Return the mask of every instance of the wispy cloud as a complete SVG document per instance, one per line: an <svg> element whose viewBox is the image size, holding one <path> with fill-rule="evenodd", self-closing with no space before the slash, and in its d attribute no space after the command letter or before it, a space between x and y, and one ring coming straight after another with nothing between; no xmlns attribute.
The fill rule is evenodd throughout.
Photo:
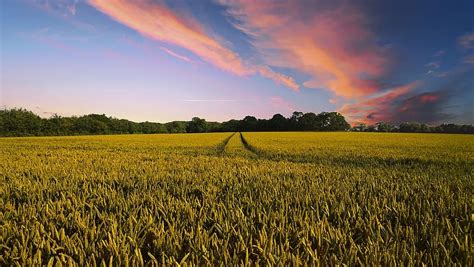
<svg viewBox="0 0 474 267"><path fill-rule="evenodd" d="M189 50L220 68L238 75L244 75L249 73L239 56L237 54L221 45L218 41L210 37L202 26L195 20L189 16L180 15L167 7L164 3L157 3L149 1L102 0L91 0L90 4L119 22L136 30L142 34L153 39L165 42L183 47Z"/></svg>
<svg viewBox="0 0 474 267"><path fill-rule="evenodd" d="M428 75L438 76L440 73L439 74L439 69L441 66L441 62L439 61L432 61L434 62L430 62L424 65L428 69L426 73Z"/></svg>
<svg viewBox="0 0 474 267"><path fill-rule="evenodd" d="M62 50L71 53L76 53L79 51L65 41L70 41L70 37L61 36L60 34L52 32L49 27L45 27L37 30L33 32L25 33L18 33L18 36L25 39L38 43L45 45L57 50Z"/></svg>
<svg viewBox="0 0 474 267"><path fill-rule="evenodd" d="M75 16L76 12L76 6L78 2L77 0L28 0L28 2L44 10L45 11L52 13L60 14L62 16L66 17L71 16Z"/></svg>
<svg viewBox="0 0 474 267"><path fill-rule="evenodd" d="M436 91L434 92L426 92L415 95L402 100L400 103L396 103L392 109L392 113L388 112L390 116L390 121L395 122L404 122L411 121L424 122L430 124L437 123L443 120L454 118L454 115L443 111L446 103L450 95L443 91Z"/></svg>
<svg viewBox="0 0 474 267"><path fill-rule="evenodd" d="M223 0L219 2L227 7L228 15L233 17L236 21L235 26L249 35L252 39L254 45L269 65L294 69L312 77L303 84L308 88L328 88L337 95L347 97L353 97L365 95L377 92L380 88L375 79L384 72L387 62L386 52L384 48L376 44L375 36L366 26L366 18L362 12L348 2L340 2L332 4L309 5L304 1L250 1L242 0L232 1Z"/></svg>
<svg viewBox="0 0 474 267"><path fill-rule="evenodd" d="M440 57L444 55L445 53L445 51L444 50L440 50L438 51L432 56L436 57Z"/></svg>
<svg viewBox="0 0 474 267"><path fill-rule="evenodd" d="M287 112L290 112L295 111L294 105L282 97L278 96L275 96L270 98L270 102L272 107L278 110L283 110Z"/></svg>
<svg viewBox="0 0 474 267"><path fill-rule="evenodd" d="M265 66L255 65L246 62L236 53L222 44L218 39L214 33L205 27L189 14L182 14L177 11L170 9L164 2L155 2L143 0L132 1L120 0L89 0L91 5L120 23L125 25L152 39L181 47L187 49L206 61L221 69L240 76L256 74L258 73L292 89L297 89L298 85L291 78L277 73ZM168 49L166 52L181 59L186 61L184 57L175 53Z"/></svg>
<svg viewBox="0 0 474 267"><path fill-rule="evenodd" d="M258 73L265 77L269 78L273 80L279 84L281 84L295 91L299 91L299 86L293 78L289 76L272 71L269 67L263 66L259 66L261 67L257 67L257 69Z"/></svg>
<svg viewBox="0 0 474 267"><path fill-rule="evenodd" d="M447 79L443 79L441 83L415 82L395 88L385 93L377 95L361 101L342 106L339 111L346 116L352 124L360 122L371 124L381 121L396 123L415 121L431 124L436 124L450 120L456 119L456 110L460 107L452 104L452 100L460 95L465 95L472 90L472 73L467 70L462 70L451 73Z"/></svg>
<svg viewBox="0 0 474 267"><path fill-rule="evenodd" d="M26 3L47 13L51 15L61 19L73 25L79 29L89 32L94 33L99 32L95 25L89 23L77 18L80 13L80 9L81 5L84 5L84 1L72 0L25 0L25 4Z"/></svg>
<svg viewBox="0 0 474 267"><path fill-rule="evenodd" d="M464 58L463 62L469 64L474 64L474 55L469 55L465 57Z"/></svg>
<svg viewBox="0 0 474 267"><path fill-rule="evenodd" d="M449 76L450 72L446 71L442 72L437 72L433 75L440 78L444 78Z"/></svg>
<svg viewBox="0 0 474 267"><path fill-rule="evenodd" d="M235 99L180 99L180 101L187 102L239 102L243 100Z"/></svg>
<svg viewBox="0 0 474 267"><path fill-rule="evenodd" d="M170 55L187 62L192 62L192 60L187 57L183 55L178 54L167 48L162 46L160 46L160 49L165 52L169 54Z"/></svg>
<svg viewBox="0 0 474 267"><path fill-rule="evenodd" d="M458 38L458 43L462 48L467 49L473 49L474 47L474 32L469 32L471 33L467 33Z"/></svg>
<svg viewBox="0 0 474 267"><path fill-rule="evenodd" d="M353 123L374 123L380 121L392 121L391 111L394 106L394 103L401 97L406 95L414 89L419 86L420 82L415 82L394 88L387 92L370 97L365 100L350 104L343 105L338 111L348 117L349 121Z"/></svg>
<svg viewBox="0 0 474 267"><path fill-rule="evenodd" d="M427 67L431 69L438 69L440 66L440 62L438 61L434 61L436 62L430 62L425 65Z"/></svg>

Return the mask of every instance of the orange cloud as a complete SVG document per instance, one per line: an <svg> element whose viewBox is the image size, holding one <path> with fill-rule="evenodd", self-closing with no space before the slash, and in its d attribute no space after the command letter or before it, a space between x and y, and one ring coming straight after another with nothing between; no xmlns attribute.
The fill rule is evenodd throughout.
<svg viewBox="0 0 474 267"><path fill-rule="evenodd" d="M337 111L347 117L350 122L355 123L361 123L372 124L381 121L392 121L390 110L393 108L394 101L406 95L419 86L420 82L412 82L412 83L395 88L389 91L356 103L344 105Z"/></svg>
<svg viewBox="0 0 474 267"><path fill-rule="evenodd" d="M279 83L296 90L298 86L293 79L284 75L276 73L267 67L255 66L244 62L236 53L222 45L219 41L206 31L204 27L189 14L179 14L168 7L163 3L159 3L145 0L127 1L129 0L90 0L90 4L115 20L139 32L143 35L153 39L182 47L192 52L208 62L221 69L240 76L259 73L264 76L272 79ZM187 61L184 57L169 50L164 51L179 58Z"/></svg>
<svg viewBox="0 0 474 267"><path fill-rule="evenodd" d="M169 43L183 47L189 50L220 68L238 75L244 75L248 73L243 63L237 54L224 47L215 40L209 37L201 25L197 22L190 18L185 19L172 11L166 5L147 1L106 0L105 0L91 0L90 3L99 10L121 23L136 30L142 34L153 39Z"/></svg>
<svg viewBox="0 0 474 267"><path fill-rule="evenodd" d="M271 79L275 81L280 84L282 84L293 90L297 91L299 90L299 86L292 77L278 73L277 73L273 71L269 68L265 66L263 66L257 68L258 73L259 73L263 76Z"/></svg>
<svg viewBox="0 0 474 267"><path fill-rule="evenodd" d="M359 10L348 3L331 5L316 2L315 6L301 1L276 2L272 1L253 1L241 0L233 1L221 0L220 2L228 7L228 13L237 19L236 27L245 32L254 40L253 44L261 53L268 64L281 67L292 68L307 74L311 77L304 85L311 88L327 88L337 95L345 97L354 97L367 95L377 92L380 88L374 80L383 73L387 62L384 49L376 45L374 35L366 28L367 20Z"/></svg>

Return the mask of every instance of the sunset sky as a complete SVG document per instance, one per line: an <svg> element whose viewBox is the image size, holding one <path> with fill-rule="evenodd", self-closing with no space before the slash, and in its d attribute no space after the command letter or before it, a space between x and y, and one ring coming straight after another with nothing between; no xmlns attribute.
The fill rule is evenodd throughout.
<svg viewBox="0 0 474 267"><path fill-rule="evenodd" d="M373 0L349 1L327 0L303 1L276 1L178 0L174 1L126 0L1 0L1 17L0 69L1 73L0 105L7 108L20 107L28 109L43 117L48 117L55 113L65 116L98 113L131 120L163 122L175 120L189 120L196 115L211 121L240 119L247 115L268 118L277 113L288 116L294 111L311 112L340 111L350 123L363 123L416 121L431 124L448 122L474 124L474 0L442 1L385 1Z"/></svg>

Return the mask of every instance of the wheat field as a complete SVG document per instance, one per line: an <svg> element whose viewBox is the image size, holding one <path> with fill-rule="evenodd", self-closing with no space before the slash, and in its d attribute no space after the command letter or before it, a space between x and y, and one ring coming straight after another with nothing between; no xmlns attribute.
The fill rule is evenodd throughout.
<svg viewBox="0 0 474 267"><path fill-rule="evenodd" d="M0 266L49 265L108 266L207 265L349 265L450 265L473 266L474 185L473 180L474 150L474 135L356 133L231 133L12 138L0 138Z"/></svg>

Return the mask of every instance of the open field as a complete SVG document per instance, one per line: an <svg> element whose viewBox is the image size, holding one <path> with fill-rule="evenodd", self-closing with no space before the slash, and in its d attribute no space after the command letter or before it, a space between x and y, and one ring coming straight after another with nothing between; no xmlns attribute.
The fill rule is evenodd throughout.
<svg viewBox="0 0 474 267"><path fill-rule="evenodd" d="M131 265L192 263L203 265L229 265L250 263L288 265L305 263L326 265L345 264L393 265L402 263L408 265L425 263L431 266L453 265L473 266L474 258L473 236L474 210L474 136L461 135L355 133L234 133L17 138L0 138L0 265L54 264L58 263Z"/></svg>

